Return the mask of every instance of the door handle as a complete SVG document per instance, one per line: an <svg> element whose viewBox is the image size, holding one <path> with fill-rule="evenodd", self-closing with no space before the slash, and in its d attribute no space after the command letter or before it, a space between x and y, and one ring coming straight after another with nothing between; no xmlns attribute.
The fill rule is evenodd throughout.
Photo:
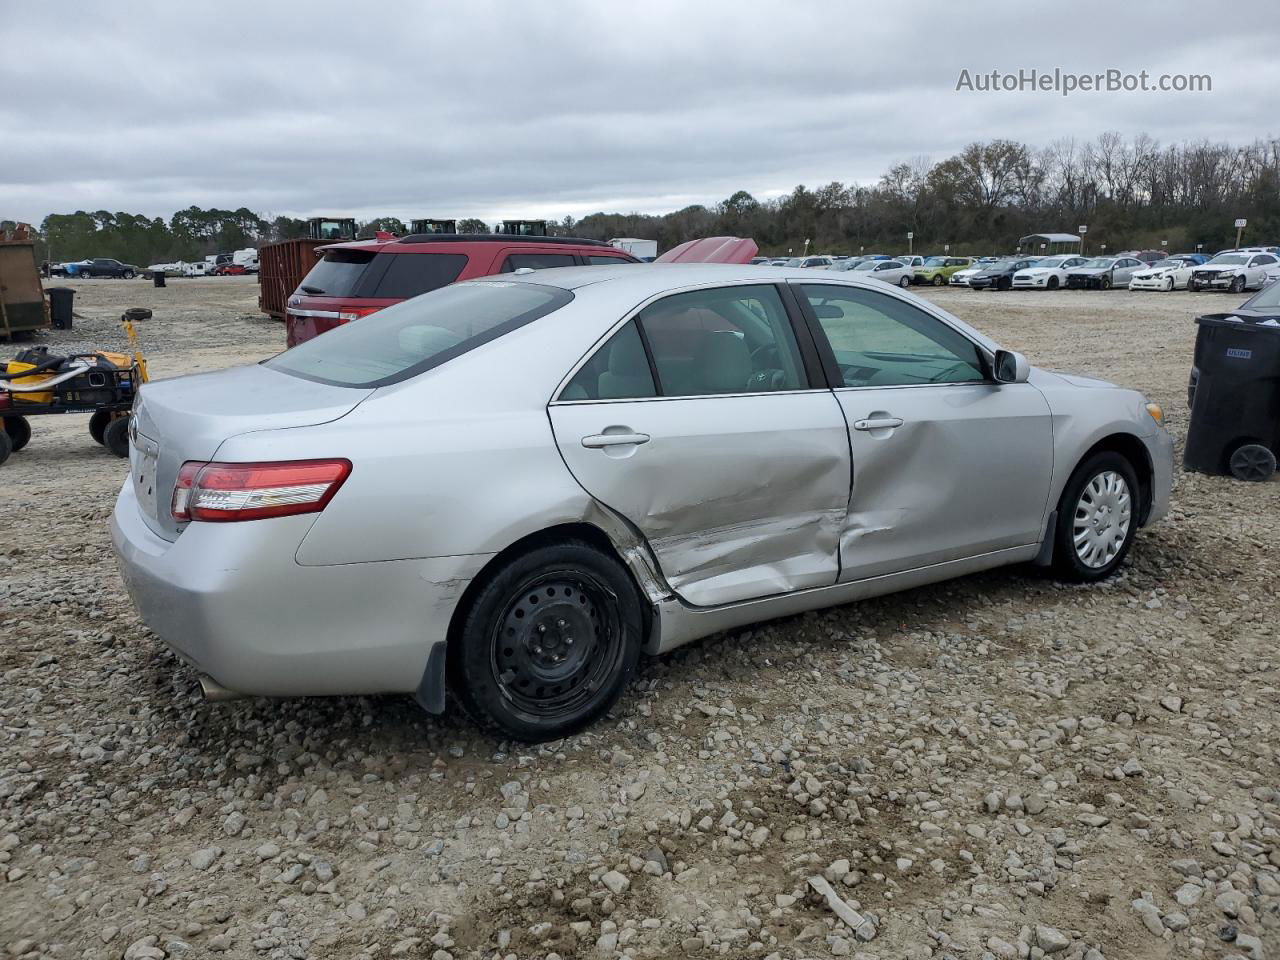
<svg viewBox="0 0 1280 960"><path fill-rule="evenodd" d="M626 433L612 433L592 435L584 437L581 442L583 447L595 449L612 446L629 445L636 445L649 442L650 435L642 433L628 432Z"/></svg>
<svg viewBox="0 0 1280 960"><path fill-rule="evenodd" d="M853 423L854 430L869 431L880 429L890 429L898 427L902 425L904 421L900 418L886 417L887 418L865 419L858 420Z"/></svg>

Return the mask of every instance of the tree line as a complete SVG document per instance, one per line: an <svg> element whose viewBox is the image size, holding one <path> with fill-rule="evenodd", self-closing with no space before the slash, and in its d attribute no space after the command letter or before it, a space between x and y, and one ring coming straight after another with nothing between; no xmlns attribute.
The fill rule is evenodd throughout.
<svg viewBox="0 0 1280 960"><path fill-rule="evenodd" d="M915 252L994 253L1013 251L1020 236L1038 232L1074 232L1087 223L1089 247L1105 243L1112 250L1155 247L1214 250L1233 244L1235 218L1248 218L1246 241L1280 244L1280 139L1260 139L1246 145L1204 141L1162 145L1143 133L1131 138L1109 131L1090 141L1060 140L1042 147L1001 139L974 143L938 163L921 157L895 164L872 185L833 183L814 188L801 185L780 197L759 199L742 190L714 205L695 205L663 215L600 213L550 223L549 233L599 239L624 236L657 239L661 250L703 235L736 235L754 238L764 252L895 253L907 249L907 232L913 232ZM60 261L105 255L136 264L198 259L208 254L302 236L308 232L305 220L239 210L203 209L193 206L166 219L105 210L47 215L38 230L41 257ZM360 236L373 236L379 229L403 236L410 227L397 217L380 217L360 224ZM483 220L460 220L459 232L489 232Z"/></svg>

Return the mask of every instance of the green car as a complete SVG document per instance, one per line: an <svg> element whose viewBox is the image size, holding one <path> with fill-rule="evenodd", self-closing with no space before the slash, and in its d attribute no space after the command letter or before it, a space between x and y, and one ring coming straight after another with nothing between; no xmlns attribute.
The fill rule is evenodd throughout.
<svg viewBox="0 0 1280 960"><path fill-rule="evenodd" d="M947 284L952 274L973 264L973 257L932 256L925 259L923 265L916 268L913 273L913 284L928 284L936 286L943 286Z"/></svg>

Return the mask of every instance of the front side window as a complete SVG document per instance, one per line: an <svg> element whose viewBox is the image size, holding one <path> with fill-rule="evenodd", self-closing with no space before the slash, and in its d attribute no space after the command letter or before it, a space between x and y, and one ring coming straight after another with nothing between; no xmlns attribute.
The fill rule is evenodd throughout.
<svg viewBox="0 0 1280 960"><path fill-rule="evenodd" d="M336 386L370 388L397 382L413 377L552 312L574 299L570 291L536 284L489 281L454 284L379 311L356 323L343 325L265 361L266 366L288 374Z"/></svg>
<svg viewBox="0 0 1280 960"><path fill-rule="evenodd" d="M976 344L946 324L903 300L878 292L846 287L803 285L802 290L834 354L844 386L856 387L978 382L986 380L983 358Z"/></svg>
<svg viewBox="0 0 1280 960"><path fill-rule="evenodd" d="M571 266L576 265L575 256L566 254L527 253L509 255L503 264L501 272L505 273L514 271L522 268L541 269Z"/></svg>

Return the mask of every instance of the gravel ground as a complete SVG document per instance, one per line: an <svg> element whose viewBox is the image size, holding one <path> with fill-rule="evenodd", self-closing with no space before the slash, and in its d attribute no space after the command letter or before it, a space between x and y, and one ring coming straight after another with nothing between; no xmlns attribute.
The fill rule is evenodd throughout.
<svg viewBox="0 0 1280 960"><path fill-rule="evenodd" d="M646 662L616 712L585 734L537 749L483 738L460 717L430 718L403 697L203 703L191 674L135 618L111 561L106 517L127 467L89 440L84 417L36 419L33 442L0 470L0 515L8 522L0 572L0 952L17 957L540 957L674 956L924 958L1280 958L1280 659L1276 647L1280 486L1179 474L1171 518L1141 534L1121 574L1099 587L1067 587L1024 570L1001 571L731 633ZM1041 365L1092 374L1141 388L1164 406L1180 442L1195 310L1235 301L1216 295L940 291L927 295ZM161 291L142 281L80 281L77 328L50 343L120 345L116 316L131 304L156 310L140 333L157 377L260 359L283 345L282 326L258 315L252 279L174 280Z"/></svg>

